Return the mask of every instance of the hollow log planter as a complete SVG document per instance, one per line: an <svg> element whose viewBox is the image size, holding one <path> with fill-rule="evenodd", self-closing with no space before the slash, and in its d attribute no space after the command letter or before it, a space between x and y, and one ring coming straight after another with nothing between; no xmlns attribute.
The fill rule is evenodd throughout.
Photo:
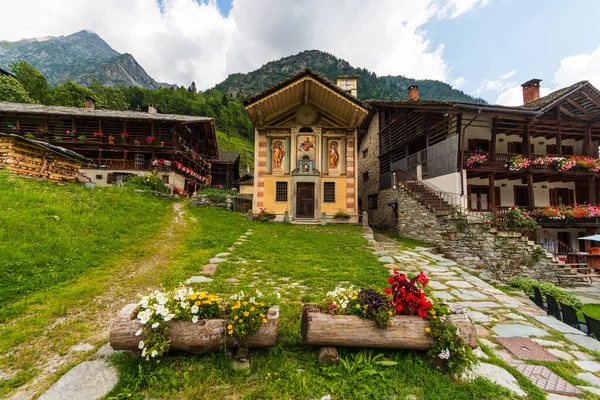
<svg viewBox="0 0 600 400"><path fill-rule="evenodd" d="M336 346L400 349L429 350L433 344L433 339L426 334L426 328L430 326L428 321L418 316L396 316L392 319L395 324L384 328L379 328L374 321L355 316L323 314L318 308L308 307L304 309L302 320L302 339L305 344L316 346L326 346L327 352L319 351L319 361L323 363L329 361L334 361L338 354L332 354ZM465 343L473 348L478 347L476 329L466 313L448 316L456 324Z"/></svg>
<svg viewBox="0 0 600 400"><path fill-rule="evenodd" d="M209 319L207 320L200 320L195 324L190 321L167 321L168 331L168 340L170 340L170 350L177 351L184 351L196 354L202 354L208 352L223 349L223 340L226 339L227 347L234 347L233 340L229 337L225 337L227 319ZM139 340L145 340L145 335L135 336L136 331L143 327L136 317L137 304L129 304L122 309L117 320L113 325L110 332L110 344L114 350L138 350ZM249 348L267 348L275 345L279 311L279 307L275 306L268 309L267 314L267 323L263 324L256 333L245 338L240 344Z"/></svg>

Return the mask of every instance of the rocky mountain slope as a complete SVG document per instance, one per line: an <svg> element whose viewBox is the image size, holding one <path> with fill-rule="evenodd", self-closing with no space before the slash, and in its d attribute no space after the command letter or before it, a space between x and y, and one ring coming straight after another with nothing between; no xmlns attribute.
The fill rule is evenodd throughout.
<svg viewBox="0 0 600 400"><path fill-rule="evenodd" d="M61 84L68 79L79 84L89 85L94 76L103 84L113 86L136 86L149 89L153 89L170 85L156 82L137 62L131 54L121 54L114 50L101 38L95 33L85 30L66 36L26 39L14 42L0 41L0 68L10 70L9 63L22 59L40 70L46 77L51 85Z"/></svg>

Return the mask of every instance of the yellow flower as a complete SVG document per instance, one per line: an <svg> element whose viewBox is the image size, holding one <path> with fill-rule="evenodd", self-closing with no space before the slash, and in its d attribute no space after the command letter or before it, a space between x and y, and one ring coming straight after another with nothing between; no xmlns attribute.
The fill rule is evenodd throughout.
<svg viewBox="0 0 600 400"><path fill-rule="evenodd" d="M360 308L360 304L356 304L356 308Z"/></svg>
<svg viewBox="0 0 600 400"><path fill-rule="evenodd" d="M233 330L229 330L228 333L230 335L234 334L233 333Z"/></svg>
<svg viewBox="0 0 600 400"><path fill-rule="evenodd" d="M243 323L243 319L241 319L240 318L239 323Z"/></svg>
<svg viewBox="0 0 600 400"><path fill-rule="evenodd" d="M249 313L250 312L245 312L243 313L245 317L248 317Z"/></svg>
<svg viewBox="0 0 600 400"><path fill-rule="evenodd" d="M230 326L229 324L227 328L229 329L227 330L232 330L233 328L234 327L230 324Z"/></svg>
<svg viewBox="0 0 600 400"><path fill-rule="evenodd" d="M390 311L388 312L391 317L393 315L392 311Z"/></svg>
<svg viewBox="0 0 600 400"><path fill-rule="evenodd" d="M201 299L205 298L206 297L206 293L204 292L200 292L199 297Z"/></svg>
<svg viewBox="0 0 600 400"><path fill-rule="evenodd" d="M253 302L253 305L258 305L258 303L257 302Z"/></svg>
<svg viewBox="0 0 600 400"><path fill-rule="evenodd" d="M248 303L249 302L245 301L242 303L244 306L248 304Z"/></svg>
<svg viewBox="0 0 600 400"><path fill-rule="evenodd" d="M357 296L355 295L353 296L352 296L351 300L356 300L357 298Z"/></svg>
<svg viewBox="0 0 600 400"><path fill-rule="evenodd" d="M254 311L255 309L255 307L251 307L250 310L250 311Z"/></svg>
<svg viewBox="0 0 600 400"><path fill-rule="evenodd" d="M435 315L436 313L436 311L435 310L431 310L431 314Z"/></svg>
<svg viewBox="0 0 600 400"><path fill-rule="evenodd" d="M260 302L260 306L264 306L265 305L264 302Z"/></svg>
<svg viewBox="0 0 600 400"><path fill-rule="evenodd" d="M262 320L263 323L267 323L267 321L264 317Z"/></svg>
<svg viewBox="0 0 600 400"><path fill-rule="evenodd" d="M197 306L198 306L202 303L200 301L196 301L194 304Z"/></svg>
<svg viewBox="0 0 600 400"><path fill-rule="evenodd" d="M368 304L365 304L364 307L365 309L368 308Z"/></svg>
<svg viewBox="0 0 600 400"><path fill-rule="evenodd" d="M428 333L432 330L428 327L424 329L426 330L425 331Z"/></svg>
<svg viewBox="0 0 600 400"><path fill-rule="evenodd" d="M193 293L190 297L190 298L192 301L197 299L197 297L196 293Z"/></svg>
<svg viewBox="0 0 600 400"><path fill-rule="evenodd" d="M234 316L234 320L237 320L239 318L236 314L236 316Z"/></svg>
<svg viewBox="0 0 600 400"><path fill-rule="evenodd" d="M394 321L390 321L390 324L393 325L394 325Z"/></svg>

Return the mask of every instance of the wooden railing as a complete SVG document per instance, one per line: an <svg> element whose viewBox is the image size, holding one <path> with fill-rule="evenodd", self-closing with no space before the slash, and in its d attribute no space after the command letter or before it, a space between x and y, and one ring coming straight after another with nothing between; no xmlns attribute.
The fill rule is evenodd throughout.
<svg viewBox="0 0 600 400"><path fill-rule="evenodd" d="M538 242L540 246L549 252L560 261L563 261L567 263L585 263L585 255L553 236L550 232L543 230L540 234Z"/></svg>

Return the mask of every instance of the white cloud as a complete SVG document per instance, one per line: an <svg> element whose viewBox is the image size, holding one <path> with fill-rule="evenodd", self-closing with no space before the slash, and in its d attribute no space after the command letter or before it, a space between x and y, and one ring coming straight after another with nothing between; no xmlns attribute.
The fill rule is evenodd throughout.
<svg viewBox="0 0 600 400"><path fill-rule="evenodd" d="M500 92L505 90L516 84L508 80L516 75L517 70L513 70L501 75L496 79L489 80L485 78L476 92L480 94L487 91L491 91Z"/></svg>
<svg viewBox="0 0 600 400"><path fill-rule="evenodd" d="M589 54L584 54L571 56L561 59L560 66L554 76L554 82L561 87L567 86L582 80L589 80L595 87L600 87L600 46Z"/></svg>
<svg viewBox="0 0 600 400"><path fill-rule="evenodd" d="M380 75L403 75L414 78L449 79L449 68L444 58L444 44L432 45L422 27L429 21L442 18L455 18L473 9L486 5L490 0L412 0L408 1L384 0L373 2L358 0L336 1L308 0L300 2L293 0L235 0L228 17L222 17L214 0L163 0L162 12L156 0L24 0L10 3L3 11L9 13L0 26L0 39L17 40L26 37L67 35L86 28L97 33L118 51L131 53L154 79L187 86L193 79L199 88L205 89L221 81L230 73L250 71L269 61L310 49L324 50L348 61L353 65L366 68Z"/></svg>
<svg viewBox="0 0 600 400"><path fill-rule="evenodd" d="M495 104L510 106L516 106L523 105L523 100L522 87L519 85L515 85L506 90L499 94ZM553 91L552 89L545 87L540 87L540 97L545 96Z"/></svg>
<svg viewBox="0 0 600 400"><path fill-rule="evenodd" d="M456 88L459 88L464 86L470 82L464 78L462 76L455 79L451 82L451 85Z"/></svg>
<svg viewBox="0 0 600 400"><path fill-rule="evenodd" d="M446 18L453 19L465 13L474 9L483 7L489 4L492 0L448 0L445 5L442 6L438 14L439 19Z"/></svg>

